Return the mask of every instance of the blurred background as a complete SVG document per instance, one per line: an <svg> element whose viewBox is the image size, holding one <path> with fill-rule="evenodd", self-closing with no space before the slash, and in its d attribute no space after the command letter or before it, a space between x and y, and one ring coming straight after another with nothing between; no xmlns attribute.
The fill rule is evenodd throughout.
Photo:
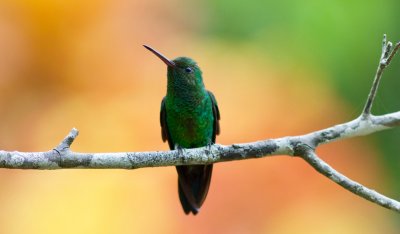
<svg viewBox="0 0 400 234"><path fill-rule="evenodd" d="M160 103L166 91L166 67L160 60L143 48L142 44L151 45L169 57L188 56L197 60L203 71L206 86L216 95L220 107L222 133L217 139L218 143L229 144L305 133L351 120L358 116L365 102L380 57L382 34L387 33L390 40L399 42L398 11L400 2L388 0L371 2L360 1L268 1L208 0L204 1L118 0L1 0L0 5L0 150L47 151L57 145L73 126L81 131L71 148L76 151L102 152L168 150L167 144L162 143L159 124ZM177 177L174 167L131 170L67 170L49 171L0 169L0 233L322 233L396 233L400 226L399 215L359 198L320 175L300 159L285 156L216 164L208 197L198 217L185 216L180 206L177 193ZM400 199L400 163L399 128L365 137L336 142L319 148L320 156L338 170L353 179L394 198ZM400 58L396 57L384 75L373 110L376 115L400 110L398 90L400 86Z"/></svg>

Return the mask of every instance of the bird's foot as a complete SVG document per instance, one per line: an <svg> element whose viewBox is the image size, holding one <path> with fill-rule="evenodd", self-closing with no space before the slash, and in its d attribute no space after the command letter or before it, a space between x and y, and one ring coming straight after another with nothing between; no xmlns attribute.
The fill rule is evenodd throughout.
<svg viewBox="0 0 400 234"><path fill-rule="evenodd" d="M184 148L183 148L177 144L175 144L175 150L177 150L178 154L179 157L182 158L182 161L185 162L184 152Z"/></svg>
<svg viewBox="0 0 400 234"><path fill-rule="evenodd" d="M215 144L213 143L209 143L207 144L207 148L210 152L211 151L211 147Z"/></svg>
<svg viewBox="0 0 400 234"><path fill-rule="evenodd" d="M207 156L210 157L210 155L213 156L211 155L212 153L211 149L214 143L209 143L205 146L206 148L206 150L205 151Z"/></svg>

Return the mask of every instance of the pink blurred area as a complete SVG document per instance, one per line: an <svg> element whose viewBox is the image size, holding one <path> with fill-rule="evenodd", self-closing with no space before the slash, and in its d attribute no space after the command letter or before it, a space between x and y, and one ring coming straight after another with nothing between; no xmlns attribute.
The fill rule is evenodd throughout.
<svg viewBox="0 0 400 234"><path fill-rule="evenodd" d="M251 45L228 45L216 40L208 40L196 37L194 32L199 23L185 18L188 14L201 15L202 6L191 2L187 7L200 9L190 13L180 6L182 1L139 1L129 0L107 1L84 1L20 0L0 2L0 150L45 151L51 149L75 126L81 133L71 148L76 151L101 152L167 150L168 146L161 141L159 122L160 101L165 94L166 84L166 66L143 48L141 44L149 44L171 58L184 55L194 58L202 68L206 85L216 96L220 106L222 134L216 139L219 143L228 144L304 133L349 120L355 116L356 111L348 109L326 81L324 72L301 64L291 65L289 70L284 64L274 64L273 55L262 55ZM388 218L389 212L346 191L316 172L300 159L286 156L216 164L209 195L199 215L195 217L183 215L177 193L177 176L174 168L154 168L133 170L77 170L44 171L0 170L0 233L322 233L369 233L395 233ZM347 140L324 146L318 151L323 158L344 174L380 191L386 191L385 176L376 161L377 154L367 138Z"/></svg>

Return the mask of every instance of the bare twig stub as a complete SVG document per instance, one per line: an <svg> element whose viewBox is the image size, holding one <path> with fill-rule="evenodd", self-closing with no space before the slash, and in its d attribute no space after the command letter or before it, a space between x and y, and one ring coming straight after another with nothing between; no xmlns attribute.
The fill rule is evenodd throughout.
<svg viewBox="0 0 400 234"><path fill-rule="evenodd" d="M353 137L366 135L383 130L400 126L400 111L380 116L375 116L370 113L383 71L390 63L400 47L400 42L393 47L392 42L388 42L384 36L380 61L372 87L361 115L354 120L325 129L298 136L294 136L271 139L248 143L236 144L226 146L217 144L207 147L192 149L184 149L183 154L176 151L128 152L114 153L84 153L74 152L69 148L79 133L74 128L57 147L47 152L34 152L0 151L0 168L25 169L46 169L85 168L89 169L98 168L138 169L136 168L218 163L228 161L264 157L276 155L283 155L296 156L302 158L319 172L341 186L357 195L377 204L400 213L400 203L397 201L380 194L346 177L335 170L316 155L315 150L320 144L324 144L334 141Z"/></svg>

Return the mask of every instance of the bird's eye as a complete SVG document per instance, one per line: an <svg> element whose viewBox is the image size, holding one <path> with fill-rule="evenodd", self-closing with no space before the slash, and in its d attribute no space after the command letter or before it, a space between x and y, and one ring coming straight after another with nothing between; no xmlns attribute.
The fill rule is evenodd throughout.
<svg viewBox="0 0 400 234"><path fill-rule="evenodd" d="M194 70L190 67L186 67L185 70L185 72L190 73L194 72L192 71Z"/></svg>

